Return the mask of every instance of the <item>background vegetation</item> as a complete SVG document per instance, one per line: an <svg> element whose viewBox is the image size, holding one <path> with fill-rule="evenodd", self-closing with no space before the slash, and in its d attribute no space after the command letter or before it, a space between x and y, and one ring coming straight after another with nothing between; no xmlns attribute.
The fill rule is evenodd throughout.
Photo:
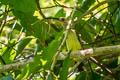
<svg viewBox="0 0 120 80"><path fill-rule="evenodd" d="M120 0L0 0L0 80L120 80L119 75L120 77L120 58L119 54L120 50L120 46L113 47L120 44ZM84 51L89 48L93 48L97 52L93 52L90 50ZM95 53L95 55L92 55L89 53ZM83 50L80 54L79 50ZM77 54L72 53L77 51Z"/></svg>

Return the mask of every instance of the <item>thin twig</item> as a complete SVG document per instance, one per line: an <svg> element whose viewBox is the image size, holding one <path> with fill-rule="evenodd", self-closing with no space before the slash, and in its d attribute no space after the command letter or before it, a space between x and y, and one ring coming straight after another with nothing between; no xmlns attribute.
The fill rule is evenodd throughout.
<svg viewBox="0 0 120 80"><path fill-rule="evenodd" d="M54 5L56 6L45 7L41 7L41 9L46 9L58 7L66 8L70 9L74 9L74 7L71 7L63 5ZM76 9L82 12L85 12L86 10L76 7Z"/></svg>
<svg viewBox="0 0 120 80"><path fill-rule="evenodd" d="M58 57L63 46L67 38L68 32L70 30L72 22L73 16L76 10L76 2L73 10L71 13L71 17L69 21L68 22L65 33L64 37L55 55L53 58L53 62L51 66L51 71L49 72L48 73L47 80L48 78L48 77L51 73L52 70L53 71L55 65L57 60L57 56Z"/></svg>
<svg viewBox="0 0 120 80"><path fill-rule="evenodd" d="M16 51L16 49L12 47L15 45L9 46L9 45L2 42L0 42L0 44L2 44L9 48L11 48Z"/></svg>
<svg viewBox="0 0 120 80"><path fill-rule="evenodd" d="M43 18L46 18L42 11L40 7L39 0L36 0L37 7L39 10L40 15L41 14Z"/></svg>
<svg viewBox="0 0 120 80"><path fill-rule="evenodd" d="M6 18L4 21L3 19L0 30L0 36L6 23Z"/></svg>
<svg viewBox="0 0 120 80"><path fill-rule="evenodd" d="M71 27L72 21L73 16L76 10L76 5L75 7L72 13L71 12L71 17L66 28L65 34L63 39L59 47L57 52L56 53L54 57L53 62L51 66L51 71L53 71L53 69L56 63L57 58L61 50L61 49L63 46L67 38L68 32Z"/></svg>
<svg viewBox="0 0 120 80"><path fill-rule="evenodd" d="M4 59L3 60L2 56L0 56L0 59L3 65L4 64L5 66L6 63Z"/></svg>
<svg viewBox="0 0 120 80"><path fill-rule="evenodd" d="M41 14L44 19L46 19L46 17L43 13L40 6L39 1L40 0L36 0L37 7L39 10L40 15ZM54 27L52 28L56 30L56 32L60 32L60 31L54 24L49 21L46 21L52 26L50 27Z"/></svg>
<svg viewBox="0 0 120 80"><path fill-rule="evenodd" d="M64 6L54 5L56 6L45 7L41 7L41 9L46 9L50 8L59 7L66 8L73 9L73 7Z"/></svg>
<svg viewBox="0 0 120 80"><path fill-rule="evenodd" d="M5 14L10 12L14 9L11 9L7 11L2 13L1 15L0 13L0 17Z"/></svg>
<svg viewBox="0 0 120 80"><path fill-rule="evenodd" d="M113 74L112 70L111 70L104 66L98 61L93 57L90 57L90 60L99 66L108 73L116 80L119 80L115 74Z"/></svg>
<svg viewBox="0 0 120 80"><path fill-rule="evenodd" d="M14 30L16 25L16 21L15 21L12 27L8 40L10 40L8 42L11 40L12 34Z"/></svg>
<svg viewBox="0 0 120 80"><path fill-rule="evenodd" d="M80 64L84 59L82 59L78 60L78 61L68 72L70 73L74 71ZM72 53L71 52L71 54L72 54Z"/></svg>

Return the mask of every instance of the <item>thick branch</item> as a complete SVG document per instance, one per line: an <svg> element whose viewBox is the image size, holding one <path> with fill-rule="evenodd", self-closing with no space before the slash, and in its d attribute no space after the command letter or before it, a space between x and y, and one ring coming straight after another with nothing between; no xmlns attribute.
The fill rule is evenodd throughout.
<svg viewBox="0 0 120 80"><path fill-rule="evenodd" d="M7 72L13 70L17 70L21 68L23 68L29 63L33 62L33 59L29 59L31 60L28 60L24 62L19 62L15 63L2 66L0 66L0 73L5 72Z"/></svg>
<svg viewBox="0 0 120 80"><path fill-rule="evenodd" d="M87 58L93 56L98 56L103 55L112 54L119 53L120 51L120 45L116 45L112 46L108 46L95 48L91 48L83 50L74 51L72 52L70 57L73 58L79 58L79 59L83 58ZM66 57L66 52L62 53L61 51L61 54L64 54ZM60 57L59 56L59 58L60 58ZM63 57L62 58L63 60Z"/></svg>
<svg viewBox="0 0 120 80"><path fill-rule="evenodd" d="M97 56L111 54L115 54L120 52L120 45L115 45L113 46L107 46L103 47L93 48L82 50L80 50L72 52L70 57L73 58L78 58L82 60L82 59L87 58L93 56ZM0 66L0 73L9 71L14 70L16 70L22 68L26 65L34 61L32 60L34 59L30 59L30 60L24 62L20 62L6 65L2 66ZM61 52L57 58L57 60L64 60L67 52Z"/></svg>

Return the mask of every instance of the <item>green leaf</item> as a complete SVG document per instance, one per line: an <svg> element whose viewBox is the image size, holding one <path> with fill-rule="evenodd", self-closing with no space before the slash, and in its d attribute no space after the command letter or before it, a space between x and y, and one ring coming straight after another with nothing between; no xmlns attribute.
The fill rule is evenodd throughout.
<svg viewBox="0 0 120 80"><path fill-rule="evenodd" d="M118 56L118 66L120 63L120 56Z"/></svg>
<svg viewBox="0 0 120 80"><path fill-rule="evenodd" d="M48 80L56 80L54 75L53 74L52 72L48 77Z"/></svg>
<svg viewBox="0 0 120 80"><path fill-rule="evenodd" d="M14 28L18 31L21 31L22 28L20 24L16 23L16 27Z"/></svg>
<svg viewBox="0 0 120 80"><path fill-rule="evenodd" d="M61 9L56 13L55 17L57 18L61 17L65 17L66 14L63 8Z"/></svg>
<svg viewBox="0 0 120 80"><path fill-rule="evenodd" d="M92 40L90 33L87 31L87 28L83 28L85 27L81 25L81 22L75 25L75 29L77 33L77 34L81 34L82 39L87 42L91 42ZM83 20L82 24L84 22Z"/></svg>
<svg viewBox="0 0 120 80"><path fill-rule="evenodd" d="M117 67L118 65L118 58L114 58L114 59L107 60L106 62L110 61L109 62L109 64L106 64L106 67L110 69L113 69Z"/></svg>
<svg viewBox="0 0 120 80"><path fill-rule="evenodd" d="M103 77L98 74L94 72L89 72L89 78L92 80L103 80Z"/></svg>
<svg viewBox="0 0 120 80"><path fill-rule="evenodd" d="M41 45L38 39L36 42L36 50L35 54L37 54L37 52L41 52L39 51L43 50L44 46Z"/></svg>
<svg viewBox="0 0 120 80"><path fill-rule="evenodd" d="M6 5L7 4L8 4L10 0L0 0L1 3Z"/></svg>
<svg viewBox="0 0 120 80"><path fill-rule="evenodd" d="M13 80L13 78L12 73L10 73L4 78L0 79L1 80Z"/></svg>
<svg viewBox="0 0 120 80"><path fill-rule="evenodd" d="M17 11L13 11L13 13L20 22L20 24L24 27L22 28L26 29L28 34L33 34L34 32L34 31L31 26L31 25L37 21L38 20L37 17L33 16L34 13L32 12L25 12Z"/></svg>
<svg viewBox="0 0 120 80"><path fill-rule="evenodd" d="M115 9L116 7L115 2L116 4L117 0L113 0L115 1L108 2L108 6L111 6L109 7L108 8L108 12L112 13Z"/></svg>
<svg viewBox="0 0 120 80"><path fill-rule="evenodd" d="M13 49L16 42L15 40L11 40L8 45L10 46L8 47L4 47L2 50L2 54L1 52L2 57L6 64L7 64L10 63L8 64L12 63L16 55L16 53L14 49Z"/></svg>
<svg viewBox="0 0 120 80"><path fill-rule="evenodd" d="M20 75L19 76L18 78L17 76L17 80L25 80L28 76L30 74L29 71L29 63L24 69Z"/></svg>
<svg viewBox="0 0 120 80"><path fill-rule="evenodd" d="M85 9L83 10L88 10L92 4L95 4L93 3L97 0L83 0L83 1L80 8Z"/></svg>
<svg viewBox="0 0 120 80"><path fill-rule="evenodd" d="M17 55L22 52L27 45L33 38L29 36L27 37L23 38L25 39L20 40L20 41L17 46L17 53L16 51Z"/></svg>
<svg viewBox="0 0 120 80"><path fill-rule="evenodd" d="M49 44L47 48L45 48L42 55L43 61L45 63L47 63L43 65L46 69L50 69L51 64L53 60L53 56L54 56L59 46L63 33L64 32L59 32L61 33L58 33L55 39L56 40L54 40Z"/></svg>
<svg viewBox="0 0 120 80"><path fill-rule="evenodd" d="M39 60L41 60L41 56L40 55L36 55L34 58L34 62L30 63L29 66L29 73L33 73L37 72L41 69L42 65L41 61Z"/></svg>
<svg viewBox="0 0 120 80"><path fill-rule="evenodd" d="M21 11L24 12L32 12L36 10L37 10L37 8L35 0L11 0L10 2L15 10Z"/></svg>
<svg viewBox="0 0 120 80"><path fill-rule="evenodd" d="M83 1L84 0L78 0L78 6L80 6Z"/></svg>
<svg viewBox="0 0 120 80"><path fill-rule="evenodd" d="M71 0L65 0L65 2L69 2Z"/></svg>
<svg viewBox="0 0 120 80"><path fill-rule="evenodd" d="M86 25L85 24L84 29L90 34L91 38L94 38L94 35L96 35L96 33L95 29L93 25L89 26L91 25Z"/></svg>
<svg viewBox="0 0 120 80"><path fill-rule="evenodd" d="M84 70L83 72L80 72L80 73L76 78L75 80L87 80L87 74Z"/></svg>
<svg viewBox="0 0 120 80"><path fill-rule="evenodd" d="M70 55L71 51L70 51L65 59L63 63L63 65L62 69L60 73L60 80L67 80L68 72L68 68L69 70L71 60L70 59Z"/></svg>
<svg viewBox="0 0 120 80"><path fill-rule="evenodd" d="M81 45L79 41L76 33L74 29L70 29L68 32L68 35L66 41L67 50L69 51L70 50L74 51L79 50L81 49Z"/></svg>
<svg viewBox="0 0 120 80"><path fill-rule="evenodd" d="M49 35L49 30L50 32L49 28L49 25L42 21L40 21L38 22L34 24L33 24L32 28L33 26L34 34L33 35L38 38L43 42L47 39Z"/></svg>
<svg viewBox="0 0 120 80"><path fill-rule="evenodd" d="M34 55L34 61L31 63L27 64L27 66L23 69L19 75L18 80L23 80L27 78L32 72L33 74L37 72L42 68L42 64L40 60L41 60L41 56L40 55L36 55L35 57Z"/></svg>
<svg viewBox="0 0 120 80"><path fill-rule="evenodd" d="M80 11L75 11L73 18L76 19L74 18L79 18L83 13Z"/></svg>
<svg viewBox="0 0 120 80"><path fill-rule="evenodd" d="M40 39L41 43L44 43L45 41L49 36L50 29L48 24L43 21L41 21L38 19L36 18L38 17L33 16L33 13L29 13L29 12L26 13L18 11L14 11L14 13L19 20L20 20L21 24L22 25L24 29L26 29L28 34L31 35L35 36L35 37Z"/></svg>
<svg viewBox="0 0 120 80"><path fill-rule="evenodd" d="M15 73L15 78L21 74L21 71L19 70L15 70L14 75Z"/></svg>
<svg viewBox="0 0 120 80"><path fill-rule="evenodd" d="M115 20L116 18L115 23L115 29L117 33L120 33L120 23L119 25L120 21L120 8L119 9L118 7L116 16Z"/></svg>

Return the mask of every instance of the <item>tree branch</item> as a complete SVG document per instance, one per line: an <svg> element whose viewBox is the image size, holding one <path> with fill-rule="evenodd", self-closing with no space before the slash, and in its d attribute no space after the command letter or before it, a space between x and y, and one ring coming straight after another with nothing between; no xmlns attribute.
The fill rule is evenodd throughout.
<svg viewBox="0 0 120 80"><path fill-rule="evenodd" d="M46 17L44 13L42 12L39 2L39 0L36 0L36 4L38 9L39 9L39 12L44 19L46 19ZM51 26L52 28L53 26L53 30L54 28L57 32L61 32L60 31L54 24L49 21L47 21Z"/></svg>
<svg viewBox="0 0 120 80"><path fill-rule="evenodd" d="M75 0L74 3L74 8L72 12L71 11L71 15L70 20L69 20L67 25L66 28L65 32L64 37L56 53L53 59L53 62L51 66L51 70L53 70L57 60L57 56L58 57L63 46L64 45L68 35L68 33L71 27L73 16L76 10L77 4L76 5L77 0ZM57 0L55 0L55 1L56 1Z"/></svg>
<svg viewBox="0 0 120 80"><path fill-rule="evenodd" d="M83 50L73 51L70 56L72 58L80 58L78 59L87 58L92 56L96 56L105 55L119 53L120 51L120 45L115 45L113 46L108 46L95 48L91 48ZM60 53L63 54L66 56L66 52L64 53Z"/></svg>
<svg viewBox="0 0 120 80"><path fill-rule="evenodd" d="M36 0L37 7L39 10L40 15L41 14L43 18L46 18L41 9L39 2L39 0Z"/></svg>
<svg viewBox="0 0 120 80"><path fill-rule="evenodd" d="M25 66L29 63L33 62L33 59L29 59L31 60L28 60L24 62L19 62L11 64L3 65L5 66L0 66L0 73L5 72L7 72L13 70L17 70L24 67Z"/></svg>
<svg viewBox="0 0 120 80"><path fill-rule="evenodd" d="M103 65L101 65L103 64L98 61L96 61L98 60L93 57L90 57L90 60L99 66L105 71L111 75L115 80L118 80L118 78L113 72L113 71Z"/></svg>
<svg viewBox="0 0 120 80"><path fill-rule="evenodd" d="M77 58L83 60L86 58L93 56L98 56L102 55L113 54L120 53L120 45L115 45L113 46L107 46L103 47L93 48L83 50L73 51L70 56L72 58ZM31 60L28 60L24 62L19 62L11 64L7 64L7 65L0 66L0 73L9 71L14 70L16 70L22 68L26 65L34 61L32 60L34 59L29 59ZM59 57L58 55L57 60L64 60L67 54L66 53L68 52L60 52Z"/></svg>

